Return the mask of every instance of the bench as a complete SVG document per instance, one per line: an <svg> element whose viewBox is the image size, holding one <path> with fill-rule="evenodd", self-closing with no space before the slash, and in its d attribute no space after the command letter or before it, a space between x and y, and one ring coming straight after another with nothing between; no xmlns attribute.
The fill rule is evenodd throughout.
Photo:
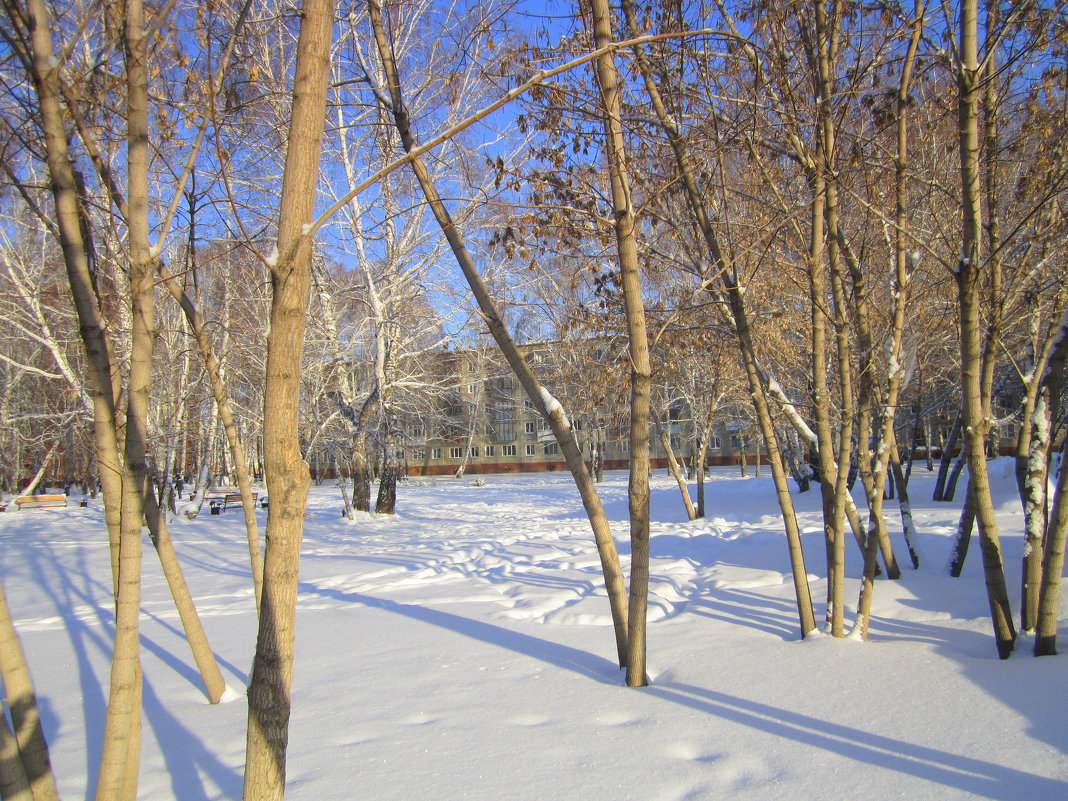
<svg viewBox="0 0 1068 801"><path fill-rule="evenodd" d="M238 492L213 492L209 491L205 497L212 509L212 515L228 509L241 508L242 504L241 494ZM255 505L259 496L258 492L251 492L251 498L252 504Z"/></svg>
<svg viewBox="0 0 1068 801"><path fill-rule="evenodd" d="M26 508L66 507L68 499L66 495L60 494L53 494L49 495L33 495L17 497L14 501L19 510Z"/></svg>
<svg viewBox="0 0 1068 801"><path fill-rule="evenodd" d="M231 494L226 494L223 498L223 510L234 508L241 508L242 504L242 499L240 493L233 493ZM251 497L252 505L255 506L258 498L258 492L251 492Z"/></svg>

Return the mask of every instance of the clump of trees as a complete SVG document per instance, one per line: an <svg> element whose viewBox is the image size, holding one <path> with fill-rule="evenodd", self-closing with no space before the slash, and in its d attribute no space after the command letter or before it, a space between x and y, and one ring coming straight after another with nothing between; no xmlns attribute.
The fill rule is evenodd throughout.
<svg viewBox="0 0 1068 801"><path fill-rule="evenodd" d="M1062 2L719 2L707 5L581 0L572 18L534 23L505 5L307 1L298 10L268 2L81 3L4 0L0 261L0 421L0 491L18 492L26 475L59 475L103 492L118 622L98 798L133 798L136 788L140 677L137 638L141 529L147 523L213 702L222 688L166 529L177 477L202 489L216 473L228 475L242 495L260 628L250 696L246 799L283 796L299 545L312 456L348 466L347 511L393 512L403 448L446 422L441 411L462 397L441 353L491 340L558 442L578 488L602 559L619 660L631 686L645 683L649 427L685 405L694 425L689 451L699 488L691 516L704 514L703 462L715 418L731 409L771 471L788 544L802 638L823 625L832 635L867 637L877 575L900 576L886 501L896 495L912 566L920 564L907 498L914 456L940 454L938 498L967 470L953 570L957 575L977 527L996 650L1007 658L1022 631L1035 633L1035 654L1053 654L1067 523L1066 471L1052 472L1065 427L1066 295L1064 285L1068 77ZM1009 596L986 463L1012 429L1027 542L1017 627ZM18 648L2 648L5 686L20 688L14 750L4 750L4 785L46 799L49 770ZM629 427L631 566L628 586L597 493L598 455L613 419ZM814 602L789 482L822 495L826 597ZM854 539L865 557L857 615L847 626L844 555ZM272 496L266 531L259 531L251 500L257 476ZM518 343L533 336L553 344L552 366L527 359ZM17 642L4 606L0 636Z"/></svg>

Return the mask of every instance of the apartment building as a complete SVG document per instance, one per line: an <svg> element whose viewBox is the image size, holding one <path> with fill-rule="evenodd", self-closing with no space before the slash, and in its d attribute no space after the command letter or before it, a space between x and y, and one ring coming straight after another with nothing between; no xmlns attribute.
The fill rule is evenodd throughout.
<svg viewBox="0 0 1068 801"><path fill-rule="evenodd" d="M409 418L401 422L401 461L410 476L454 475L462 466L464 473L475 474L566 470L566 464L547 422L539 415L518 381L486 353L454 352L445 357L456 378L435 419ZM605 469L619 469L629 466L629 423L622 402L584 412L571 402L570 393L564 385L549 387L566 410L586 459L599 450ZM751 464L757 455L757 445L726 421L715 428L706 459L707 464L739 464L745 447L745 457ZM681 402L669 409L665 425L675 457L686 464L691 460L694 436L688 410ZM543 344L524 347L527 358L545 365L552 359L552 350ZM668 455L651 425L652 456L654 467L666 467ZM583 394L580 387L575 387L575 394Z"/></svg>

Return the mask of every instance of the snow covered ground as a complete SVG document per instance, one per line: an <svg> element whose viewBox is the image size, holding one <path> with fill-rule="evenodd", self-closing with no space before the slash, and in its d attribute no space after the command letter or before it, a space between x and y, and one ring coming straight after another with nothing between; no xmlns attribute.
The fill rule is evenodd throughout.
<svg viewBox="0 0 1068 801"><path fill-rule="evenodd" d="M677 489L661 471L654 477L649 689L623 688L592 536L568 475L487 476L481 488L470 479L416 479L401 488L396 517L343 520L337 487L313 488L303 550L287 798L321 801L444 799L491 801L682 801L686 799L1055 799L1068 798L1068 662L1064 656L1032 659L1028 641L1006 663L996 660L976 544L961 580L943 574L958 508L929 502L932 478L920 467L911 485L926 564L894 583L880 579L869 643L820 636L800 641L784 536L768 477L742 479L733 470L714 473L709 489L709 519L687 523ZM241 515L233 511L174 524L174 538L209 637L237 700L214 707L207 704L154 555L146 549L143 629L145 690L142 799L240 799L246 711L243 692L254 650L255 616ZM112 622L107 551L99 507L0 513L0 569L37 686L62 795L82 798L93 785L101 744ZM1012 597L1019 597L1019 509L1006 463L995 467ZM798 496L815 600L825 594L817 491ZM600 489L626 559L626 475L612 473ZM859 557L851 547L849 575L859 573ZM908 557L895 527L898 558Z"/></svg>

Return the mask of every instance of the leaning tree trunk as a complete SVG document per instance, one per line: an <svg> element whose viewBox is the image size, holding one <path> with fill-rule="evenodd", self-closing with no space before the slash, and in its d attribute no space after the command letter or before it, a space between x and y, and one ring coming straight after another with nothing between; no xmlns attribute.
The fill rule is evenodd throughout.
<svg viewBox="0 0 1068 801"><path fill-rule="evenodd" d="M619 664L625 667L627 660L627 615L626 592L615 544L601 501L583 458L569 421L562 407L538 381L505 326L454 221L448 211L422 158L417 155L411 157L410 164L425 197L467 281L488 329L537 412L548 422L574 479L594 534L612 614ZM369 13L374 29L377 48L385 72L393 117L405 151L410 154L417 146L404 103L399 76L382 18L380 0L368 0Z"/></svg>
<svg viewBox="0 0 1068 801"><path fill-rule="evenodd" d="M689 492L686 480L681 470L674 453L669 436L658 420L656 428L660 442L667 456L668 467L678 486L687 512L688 520L695 520L698 516Z"/></svg>
<svg viewBox="0 0 1068 801"><path fill-rule="evenodd" d="M891 455L891 466L893 479L896 486L903 532L914 569L918 569L922 560L922 553L919 545L917 532L911 510L907 475L903 472L898 451L895 445Z"/></svg>
<svg viewBox="0 0 1068 801"><path fill-rule="evenodd" d="M188 323L194 334L198 352L209 380L216 406L229 446L241 498L256 604L259 611L263 579L263 564L260 551L259 529L251 489L251 481L245 453L232 412L228 394L204 319L192 298L185 292L165 266L159 264L158 269L167 290L182 309Z"/></svg>
<svg viewBox="0 0 1068 801"><path fill-rule="evenodd" d="M958 411L950 430L948 437L943 444L941 456L933 493L933 500L937 502L945 500L945 488L948 475L962 427L962 412ZM927 447L930 449L930 442Z"/></svg>
<svg viewBox="0 0 1068 801"><path fill-rule="evenodd" d="M56 213L55 221L83 345L86 350L90 391L92 396L97 467L104 498L104 518L108 532L113 594L119 595L120 498L122 485L118 431L116 423L116 399L120 392L118 371L113 369L112 351L89 264L89 244L84 238L76 181L70 159L59 89L59 62L53 53L48 9L43 0L28 0L27 7L29 30L27 34L32 52L31 73L37 93L47 163Z"/></svg>
<svg viewBox="0 0 1068 801"><path fill-rule="evenodd" d="M966 442L959 456L951 469L943 491L939 500L946 502L951 502L954 500L956 487L960 476L967 463L968 457L968 445Z"/></svg>
<svg viewBox="0 0 1068 801"><path fill-rule="evenodd" d="M294 76L292 111L280 202L277 249L269 260L272 284L272 300L268 338L264 407L264 466L271 494L266 531L263 590L256 650L248 693L248 720L243 801L280 801L284 794L291 696L299 557L310 475L299 449L300 374L311 279L312 240L305 231L313 217L326 108L326 94L335 6L334 0L305 0L302 10Z"/></svg>
<svg viewBox="0 0 1068 801"><path fill-rule="evenodd" d="M19 492L22 495L28 495L33 494L45 475L54 454L58 447L58 442L50 447L35 474Z"/></svg>
<svg viewBox="0 0 1068 801"><path fill-rule="evenodd" d="M188 642L202 678L210 703L219 703L226 686L209 643L176 553L165 518L154 496L149 493L146 497L146 518L152 543L160 561L162 569L181 621Z"/></svg>

